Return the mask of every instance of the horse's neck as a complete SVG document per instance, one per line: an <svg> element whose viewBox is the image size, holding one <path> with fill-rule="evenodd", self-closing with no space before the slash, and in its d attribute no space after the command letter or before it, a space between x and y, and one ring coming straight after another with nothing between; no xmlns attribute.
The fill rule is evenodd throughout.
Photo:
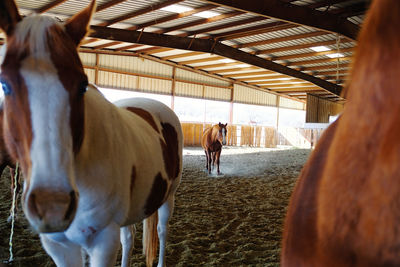
<svg viewBox="0 0 400 267"><path fill-rule="evenodd" d="M118 147L118 145L123 146L123 142L116 142L118 135L121 135L121 118L120 110L115 106L104 98L104 96L96 89L90 88L85 95L85 123L83 144L79 153L81 157L85 158L86 157L92 159L102 157L111 157L114 152L122 148ZM119 137L123 139L123 136Z"/></svg>
<svg viewBox="0 0 400 267"><path fill-rule="evenodd" d="M209 133L209 139L210 145L216 142L217 132L216 132L214 127L211 127Z"/></svg>

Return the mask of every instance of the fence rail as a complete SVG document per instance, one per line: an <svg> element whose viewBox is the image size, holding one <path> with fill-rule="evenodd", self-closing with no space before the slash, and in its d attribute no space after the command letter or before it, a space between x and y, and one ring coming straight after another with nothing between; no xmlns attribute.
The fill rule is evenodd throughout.
<svg viewBox="0 0 400 267"><path fill-rule="evenodd" d="M283 145L307 148L314 147L324 130L320 128L311 129L307 128L280 127L278 131L275 127L240 125L230 125L226 127L228 131L227 138L227 145L232 146L244 146L261 147L274 148L278 145ZM182 127L184 136L184 146L201 146L201 139L203 132L206 128L211 127L211 124L191 123L182 123Z"/></svg>

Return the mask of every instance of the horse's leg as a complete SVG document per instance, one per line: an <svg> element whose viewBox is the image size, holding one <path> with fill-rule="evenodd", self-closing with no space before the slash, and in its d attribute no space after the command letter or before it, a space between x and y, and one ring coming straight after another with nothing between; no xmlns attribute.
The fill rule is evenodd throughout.
<svg viewBox="0 0 400 267"><path fill-rule="evenodd" d="M218 176L220 173L220 155L222 150L217 150L219 151L215 152L216 156L217 172Z"/></svg>
<svg viewBox="0 0 400 267"><path fill-rule="evenodd" d="M121 227L120 232L120 236L122 247L122 254L121 267L129 267L130 265L130 258L132 250L134 246L134 237L136 232L136 228L135 225L128 225L130 226Z"/></svg>
<svg viewBox="0 0 400 267"><path fill-rule="evenodd" d="M212 170L214 170L216 157L216 152L212 152Z"/></svg>
<svg viewBox="0 0 400 267"><path fill-rule="evenodd" d="M208 171L208 154L207 150L204 150L206 157L206 168Z"/></svg>
<svg viewBox="0 0 400 267"><path fill-rule="evenodd" d="M157 267L163 267L166 265L165 260L165 255L166 243L168 231L168 222L170 218L172 215L174 207L174 201L175 197L171 194L168 198L166 202L158 209L158 222L157 229L159 240L159 259Z"/></svg>
<svg viewBox="0 0 400 267"><path fill-rule="evenodd" d="M90 267L105 267L114 266L117 258L117 253L119 248L120 238L120 226L114 223L107 225L107 227L96 233L89 246L86 250L89 255L90 259Z"/></svg>
<svg viewBox="0 0 400 267"><path fill-rule="evenodd" d="M83 265L81 253L81 247L69 241L64 237L61 242L56 241L49 237L53 234L40 234L40 238L43 246L47 253L58 267L82 267Z"/></svg>
<svg viewBox="0 0 400 267"><path fill-rule="evenodd" d="M207 150L208 156L207 154L208 164L208 173L211 174L211 167L212 153L210 150Z"/></svg>

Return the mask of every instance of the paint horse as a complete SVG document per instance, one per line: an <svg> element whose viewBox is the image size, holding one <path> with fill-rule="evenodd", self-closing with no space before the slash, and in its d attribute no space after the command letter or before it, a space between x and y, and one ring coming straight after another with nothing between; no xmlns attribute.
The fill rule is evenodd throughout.
<svg viewBox="0 0 400 267"><path fill-rule="evenodd" d="M11 199L13 199L14 197L14 190L15 192L15 199L17 202L21 187L20 178L20 172L17 173L17 179L15 184L15 161L12 160L9 154L6 149L6 147L3 136L3 131L2 127L3 123L3 100L1 97L0 102L0 175L1 175L6 167L8 167L10 172L11 190ZM18 205L16 201L15 206L10 208L10 215L14 209L14 214L16 213ZM11 214L9 218L10 220L11 218Z"/></svg>
<svg viewBox="0 0 400 267"><path fill-rule="evenodd" d="M213 167L217 164L217 173L220 174L220 155L222 150L222 146L226 144L226 140L227 128L226 130L227 123L223 124L219 122L217 126L217 124L205 129L202 136L201 143L203 149L204 149L206 157L206 168L211 175L211 163Z"/></svg>
<svg viewBox="0 0 400 267"><path fill-rule="evenodd" d="M144 219L144 236L147 266L151 266L157 251L157 234L160 242L158 266L165 266L165 254L168 222L174 208L174 196L181 179L183 136L178 118L168 107L156 101L145 99L131 99L118 102L119 107L107 101L97 89L89 84L76 48L87 33L90 19L95 9L95 0L86 8L63 24L47 16L33 15L22 19L13 0L0 0L0 27L7 36L4 58L1 67L1 84L5 95L4 108L4 128L5 142L12 158L19 161L24 175L23 206L24 212L30 224L39 234L43 247L58 266L82 266L81 248L88 254L91 266L114 266L121 240L123 247L122 266L129 266L129 256L132 244L132 225Z"/></svg>
<svg viewBox="0 0 400 267"><path fill-rule="evenodd" d="M350 80L346 92L348 101L340 118L326 130L301 173L291 198L285 222L281 266L400 266L400 163L400 93L399 89L400 77L400 36L398 32L400 25L400 0L374 0L368 12L363 27L360 33Z"/></svg>

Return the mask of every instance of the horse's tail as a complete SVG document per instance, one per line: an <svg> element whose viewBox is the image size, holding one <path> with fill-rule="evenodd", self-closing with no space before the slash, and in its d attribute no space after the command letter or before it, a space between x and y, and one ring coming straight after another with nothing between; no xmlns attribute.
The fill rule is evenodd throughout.
<svg viewBox="0 0 400 267"><path fill-rule="evenodd" d="M158 245L158 235L157 231L158 215L158 211L156 211L149 217L144 220L143 225L143 253L146 257L146 265L147 267L152 266L154 259L156 258Z"/></svg>

